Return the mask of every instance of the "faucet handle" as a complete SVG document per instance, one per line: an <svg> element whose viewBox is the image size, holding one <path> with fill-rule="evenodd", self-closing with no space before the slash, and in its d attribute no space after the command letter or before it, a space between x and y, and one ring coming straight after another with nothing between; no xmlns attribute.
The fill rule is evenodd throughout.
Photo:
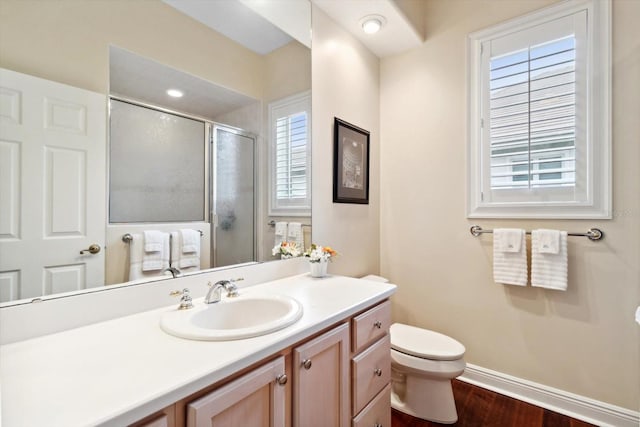
<svg viewBox="0 0 640 427"><path fill-rule="evenodd" d="M238 278L234 279L229 279L228 284L225 288L227 291L227 297L235 297L239 296L239 294L237 286L235 282L244 280L244 278Z"/></svg>
<svg viewBox="0 0 640 427"><path fill-rule="evenodd" d="M192 297L190 296L190 292L188 288L185 288L181 291L175 290L170 292L170 296L181 296L180 303L178 309L181 310L189 309L193 308Z"/></svg>

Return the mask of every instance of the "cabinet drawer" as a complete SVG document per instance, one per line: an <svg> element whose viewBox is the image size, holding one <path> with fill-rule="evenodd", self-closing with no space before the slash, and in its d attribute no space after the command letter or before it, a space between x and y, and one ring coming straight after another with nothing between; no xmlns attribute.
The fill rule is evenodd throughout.
<svg viewBox="0 0 640 427"><path fill-rule="evenodd" d="M390 405L391 387L389 383L361 412L358 416L353 419L352 427L370 427L374 426L387 427L391 427L391 409Z"/></svg>
<svg viewBox="0 0 640 427"><path fill-rule="evenodd" d="M379 393L390 381L390 337L387 335L357 356L352 359L352 390L353 416L361 411L375 395Z"/></svg>
<svg viewBox="0 0 640 427"><path fill-rule="evenodd" d="M387 333L391 323L391 305L388 300L367 311L353 318L352 323L353 336L352 345L352 351L356 353L363 349L366 345L374 341Z"/></svg>

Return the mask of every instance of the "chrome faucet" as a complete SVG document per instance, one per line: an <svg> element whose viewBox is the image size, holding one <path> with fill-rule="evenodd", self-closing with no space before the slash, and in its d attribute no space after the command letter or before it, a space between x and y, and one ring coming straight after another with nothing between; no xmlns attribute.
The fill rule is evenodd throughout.
<svg viewBox="0 0 640 427"><path fill-rule="evenodd" d="M163 273L167 272L171 272L173 278L175 278L181 276L182 273L181 272L178 268L174 267L167 267L169 268L166 268L162 271Z"/></svg>
<svg viewBox="0 0 640 427"><path fill-rule="evenodd" d="M221 280L212 285L211 286L211 282L208 283L209 289L204 299L204 304L210 304L220 302L222 294L222 289L227 290L227 297L235 297L239 295L235 282L244 279L240 278L237 279Z"/></svg>

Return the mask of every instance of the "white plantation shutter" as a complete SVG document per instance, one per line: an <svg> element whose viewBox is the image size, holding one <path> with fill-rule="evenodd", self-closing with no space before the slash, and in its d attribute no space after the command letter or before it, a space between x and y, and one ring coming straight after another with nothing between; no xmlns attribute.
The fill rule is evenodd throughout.
<svg viewBox="0 0 640 427"><path fill-rule="evenodd" d="M610 216L609 61L608 48L610 44L609 3L595 0L571 0L470 35L469 172L469 217L571 217L600 218Z"/></svg>
<svg viewBox="0 0 640 427"><path fill-rule="evenodd" d="M272 103L269 107L269 111L272 140L270 145L272 149L270 215L310 215L310 207L311 203L310 192L310 101L309 94L305 93Z"/></svg>
<svg viewBox="0 0 640 427"><path fill-rule="evenodd" d="M576 37L572 35L567 37L490 59L489 84L489 137L491 164L491 188L519 188L575 186L576 118Z"/></svg>
<svg viewBox="0 0 640 427"><path fill-rule="evenodd" d="M309 171L307 167L307 112L302 112L276 118L276 196L278 200L301 199L307 199L307 179Z"/></svg>

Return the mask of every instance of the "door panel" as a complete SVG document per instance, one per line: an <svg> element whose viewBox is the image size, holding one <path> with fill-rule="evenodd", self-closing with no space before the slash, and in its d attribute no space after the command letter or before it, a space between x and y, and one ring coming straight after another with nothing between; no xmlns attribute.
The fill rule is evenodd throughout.
<svg viewBox="0 0 640 427"><path fill-rule="evenodd" d="M104 250L96 254L79 253L93 244L104 246L105 222L106 96L0 68L0 302L16 299L31 298L54 293L104 285Z"/></svg>
<svg viewBox="0 0 640 427"><path fill-rule="evenodd" d="M255 210L254 165L255 139L250 136L238 133L234 130L217 125L214 128L214 148L213 189L213 212L215 220L214 235L214 267L223 266L255 261Z"/></svg>
<svg viewBox="0 0 640 427"><path fill-rule="evenodd" d="M349 324L343 324L316 338L294 349L293 354L294 377L293 394L293 427L346 427L350 425L349 384Z"/></svg>

